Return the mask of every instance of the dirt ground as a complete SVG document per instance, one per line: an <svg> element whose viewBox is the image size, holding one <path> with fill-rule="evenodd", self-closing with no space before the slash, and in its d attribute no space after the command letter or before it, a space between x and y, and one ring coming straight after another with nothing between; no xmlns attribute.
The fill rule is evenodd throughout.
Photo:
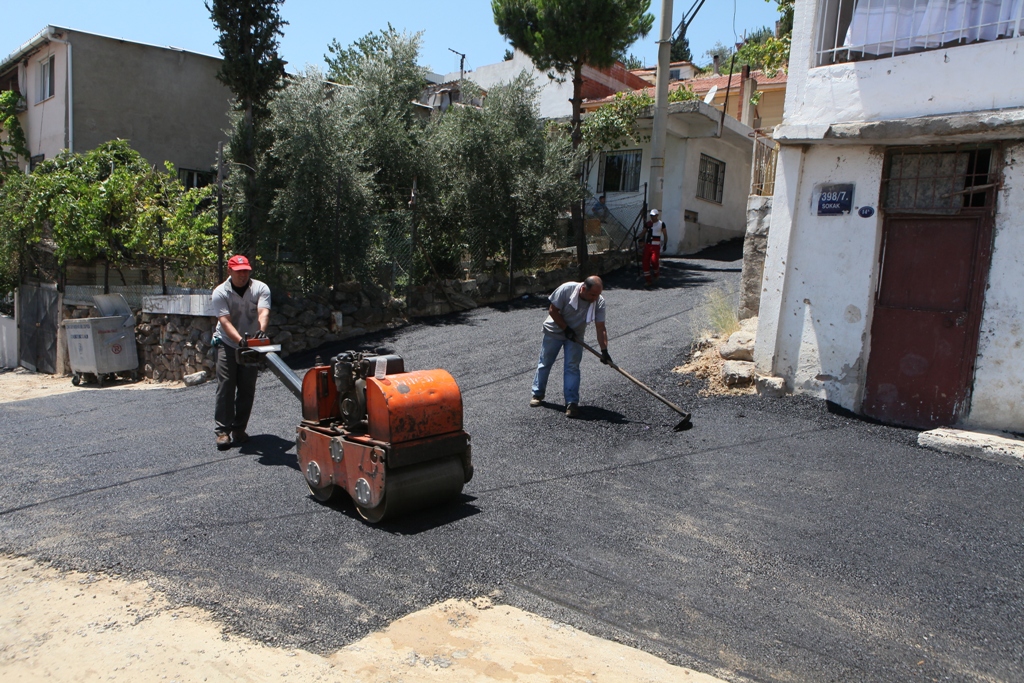
<svg viewBox="0 0 1024 683"><path fill-rule="evenodd" d="M71 383L71 377L59 376L32 372L23 368L0 369L0 403L31 399L76 391L81 391L125 389L132 390L183 387L183 382L160 383L145 379L137 382L120 379L108 382L101 388L93 383L84 383L76 387Z"/></svg>
<svg viewBox="0 0 1024 683"><path fill-rule="evenodd" d="M57 570L23 558L0 555L0 679L6 682L29 681L279 681L283 678L306 681L380 683L452 681L476 682L509 681L526 683L569 682L679 682L712 683L721 679L670 664L647 653L586 634L567 625L501 604L499 594L470 601L450 600L399 619L384 629L325 657L305 651L274 648L228 633L206 612L193 608L175 608L145 583ZM75 391L168 388L175 384L116 382L99 389L94 385L72 386L70 378L36 374L21 369L0 372L0 403Z"/></svg>
<svg viewBox="0 0 1024 683"><path fill-rule="evenodd" d="M194 608L173 608L146 584L72 572L63 573L23 558L0 557L0 677L5 681L252 681L289 680L377 683L454 681L583 682L680 682L711 683L720 679L669 664L651 655L586 634L571 627L483 598L470 601L451 600L401 618L390 626L325 658L302 650L277 649L227 633L206 613Z"/></svg>
<svg viewBox="0 0 1024 683"><path fill-rule="evenodd" d="M719 346L727 340L729 336L707 336L696 344L688 362L684 365L673 368L672 373L695 377L704 382L699 394L703 396L728 395L743 395L756 393L756 387L729 387L722 381L721 374L722 368L725 361L721 356L718 350ZM692 381L689 377L681 381L687 385Z"/></svg>

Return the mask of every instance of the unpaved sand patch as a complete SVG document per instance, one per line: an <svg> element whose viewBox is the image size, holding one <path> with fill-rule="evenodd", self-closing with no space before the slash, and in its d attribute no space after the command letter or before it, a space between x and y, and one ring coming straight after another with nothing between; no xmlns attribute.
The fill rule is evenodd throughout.
<svg viewBox="0 0 1024 683"><path fill-rule="evenodd" d="M690 359L686 364L673 368L672 372L685 375L692 375L704 381L704 386L697 392L702 396L733 395L747 395L756 393L756 386L733 388L728 386L722 381L721 374L723 365L725 361L719 352L719 346L726 341L729 337L710 336L703 339L695 345L691 353Z"/></svg>
<svg viewBox="0 0 1024 683"><path fill-rule="evenodd" d="M105 383L102 388L94 384L85 383L77 387L72 384L71 377L32 372L24 368L0 370L0 403L24 400L78 391L132 390L185 387L182 382L168 382L160 383L145 379L138 382L132 382L128 380L117 380Z"/></svg>
<svg viewBox="0 0 1024 683"><path fill-rule="evenodd" d="M649 654L586 634L568 626L482 598L472 601L447 601L398 620L390 626L325 658L302 650L274 649L242 637L226 635L208 613L195 608L171 608L163 597L142 583L72 572L62 573L26 559L0 556L0 681L22 681L279 681L283 680L376 683L455 681L471 683L498 681L530 683L579 682L713 683L721 679L670 664Z"/></svg>

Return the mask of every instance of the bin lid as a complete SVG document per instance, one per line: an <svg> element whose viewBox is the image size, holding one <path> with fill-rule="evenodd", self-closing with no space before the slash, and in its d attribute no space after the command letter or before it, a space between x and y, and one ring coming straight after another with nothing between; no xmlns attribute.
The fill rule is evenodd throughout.
<svg viewBox="0 0 1024 683"><path fill-rule="evenodd" d="M93 298L96 306L101 316L105 317L120 316L133 316L131 309L123 295L119 293L114 294L94 295Z"/></svg>

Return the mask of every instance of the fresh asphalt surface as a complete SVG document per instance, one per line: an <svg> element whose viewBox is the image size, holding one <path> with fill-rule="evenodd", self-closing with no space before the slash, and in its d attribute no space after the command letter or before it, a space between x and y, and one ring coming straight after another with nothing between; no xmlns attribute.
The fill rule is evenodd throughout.
<svg viewBox="0 0 1024 683"><path fill-rule="evenodd" d="M1024 469L930 452L915 446L916 432L869 424L806 398L701 397L669 369L683 362L692 335L690 319L709 286L736 293L739 280L738 254L667 262L661 289L644 292L630 271L606 279L610 352L621 366L693 413L693 430L673 433L678 416L585 353L582 419L569 421L560 411L560 366L552 373L547 408L527 407L546 301L536 297L422 322L339 346L385 347L403 356L409 369L447 368L461 385L477 473L457 503L379 528L362 523L349 502L322 505L311 498L295 463L293 437L301 413L297 400L269 373L261 374L248 444L225 452L214 450L212 424L214 386L139 392L95 389L0 406L0 551L50 561L60 566L149 579L174 601L212 609L231 629L269 642L327 653L438 600L501 592L498 599L732 681L1024 680L1024 597L1022 593ZM293 366L308 367L313 358L304 355Z"/></svg>

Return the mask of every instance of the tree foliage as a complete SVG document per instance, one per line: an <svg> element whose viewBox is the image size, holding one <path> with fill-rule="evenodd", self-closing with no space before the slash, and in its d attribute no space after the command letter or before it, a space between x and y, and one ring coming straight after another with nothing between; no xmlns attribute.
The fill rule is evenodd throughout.
<svg viewBox="0 0 1024 683"><path fill-rule="evenodd" d="M0 92L0 183L2 183L4 174L19 170L17 160L19 156L27 159L29 155L25 136L17 116L19 105L24 101L19 93L9 90Z"/></svg>
<svg viewBox="0 0 1024 683"><path fill-rule="evenodd" d="M709 70L715 56L720 57L720 68L722 73L737 73L746 65L753 69L760 69L769 77L773 77L777 72L788 68L793 20L794 0L764 0L768 2L775 2L781 15L777 23L777 31L767 27L762 27L753 31L747 36L738 50L719 42L712 49L705 52L705 56L709 59L709 64L704 67L704 71Z"/></svg>
<svg viewBox="0 0 1024 683"><path fill-rule="evenodd" d="M263 170L257 167L261 156L272 143L266 124L274 93L282 87L285 62L278 54L279 38L286 23L280 18L279 9L284 0L208 0L205 5L219 34L217 42L223 61L217 77L235 94L235 107L239 115L235 117L228 155L233 165L232 172L240 177L233 183L235 194L230 206L238 227L236 249L254 255L255 244L266 230L269 191Z"/></svg>
<svg viewBox="0 0 1024 683"><path fill-rule="evenodd" d="M499 32L509 40L513 46L530 56L538 68L572 75L573 89L571 127L572 149L577 150L581 143L582 66L588 65L600 68L612 66L638 38L647 35L653 25L654 17L647 13L651 0L492 0L492 9ZM577 242L577 254L581 272L587 269L587 249L581 207L575 202L572 208L572 220ZM581 167L577 180L583 180Z"/></svg>
<svg viewBox="0 0 1024 683"><path fill-rule="evenodd" d="M457 262L467 249L479 266L485 259L510 258L514 267L525 267L540 253L544 239L553 234L558 215L573 201L580 198L580 188L573 176L579 160L566 135L548 132L537 110L538 92L527 75L522 74L511 82L490 89L482 107L456 106L433 120L425 133L425 152L431 161L431 171L424 187L420 236L438 269Z"/></svg>
<svg viewBox="0 0 1024 683"><path fill-rule="evenodd" d="M271 217L276 229L262 251L269 252L289 251L303 266L306 279L313 282L336 283L345 274L359 271L365 257L370 236L369 221L373 200L369 173L358 168L362 153L352 114L353 92L326 81L319 69L310 68L293 78L272 103L272 126L275 142L268 154L273 160L266 164L274 169L276 191L271 209Z"/></svg>
<svg viewBox="0 0 1024 683"><path fill-rule="evenodd" d="M169 165L164 173L153 168L124 140L114 140L83 154L63 153L39 165L31 175L13 174L0 189L0 247L4 254L0 261L0 290L9 291L18 283L21 273L34 261L36 248L44 244L59 265L75 260L94 261L101 258L115 267L127 264L151 264L163 258L182 271L208 265L216 260L216 238L210 234L215 221L210 188L185 190Z"/></svg>
<svg viewBox="0 0 1024 683"><path fill-rule="evenodd" d="M681 31L672 41L670 51L670 60L673 62L683 61L692 62L693 58L689 45L689 41L685 34L685 31Z"/></svg>
<svg viewBox="0 0 1024 683"><path fill-rule="evenodd" d="M361 169L372 173L379 211L391 211L406 206L413 178L422 172L418 144L423 125L416 113L415 103L426 83L426 69L417 64L422 34L399 33L390 27L376 36L369 34L354 44L360 50L372 45L372 50L364 54L350 71L353 87L352 110L354 134L361 140Z"/></svg>

